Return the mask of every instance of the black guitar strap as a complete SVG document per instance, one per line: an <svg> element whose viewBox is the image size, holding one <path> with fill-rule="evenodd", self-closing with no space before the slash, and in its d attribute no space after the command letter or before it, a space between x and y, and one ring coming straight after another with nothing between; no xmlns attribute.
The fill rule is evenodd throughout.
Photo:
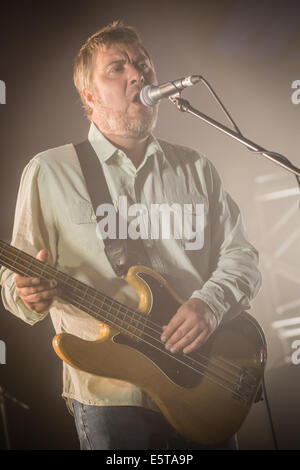
<svg viewBox="0 0 300 470"><path fill-rule="evenodd" d="M101 204L107 203L112 204L112 200L102 166L97 155L89 141L87 140L74 146L77 154L93 207L95 214L97 213L97 207ZM151 266L146 252L143 246L141 239L134 240L128 239L118 239L119 229L119 214L116 210L116 229L117 239L103 238L106 255L116 275L124 278L130 266L140 264Z"/></svg>

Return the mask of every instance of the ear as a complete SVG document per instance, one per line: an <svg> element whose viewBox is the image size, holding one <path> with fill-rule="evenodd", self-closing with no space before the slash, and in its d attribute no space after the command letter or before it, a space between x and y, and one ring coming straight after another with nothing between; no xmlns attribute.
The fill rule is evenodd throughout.
<svg viewBox="0 0 300 470"><path fill-rule="evenodd" d="M83 89L82 92L87 104L93 109L94 109L94 98L92 93L86 89Z"/></svg>

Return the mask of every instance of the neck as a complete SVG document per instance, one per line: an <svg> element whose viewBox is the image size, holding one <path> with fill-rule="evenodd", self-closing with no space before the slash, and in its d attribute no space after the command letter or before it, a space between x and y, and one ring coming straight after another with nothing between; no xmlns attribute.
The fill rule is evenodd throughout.
<svg viewBox="0 0 300 470"><path fill-rule="evenodd" d="M137 138L127 137L111 134L104 132L100 129L101 132L107 140L108 140L115 146L124 152L127 156L132 161L136 168L139 166L143 159L148 144L149 134L145 137L141 138Z"/></svg>

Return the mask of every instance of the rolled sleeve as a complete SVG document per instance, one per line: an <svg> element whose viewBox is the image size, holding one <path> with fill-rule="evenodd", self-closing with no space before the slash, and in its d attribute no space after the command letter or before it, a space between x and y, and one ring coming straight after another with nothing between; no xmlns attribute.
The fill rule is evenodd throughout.
<svg viewBox="0 0 300 470"><path fill-rule="evenodd" d="M47 195L43 193L43 175L38 160L35 158L28 163L23 172L19 188L15 213L13 233L11 244L17 248L35 257L38 251L46 247L50 254L50 264L55 258L55 248L56 244L54 232L51 228L53 224L51 212L42 209L47 207ZM40 314L29 310L18 295L15 283L16 274L3 266L0 271L1 296L4 308L12 313L27 323L32 325L41 320L46 316L48 312Z"/></svg>
<svg viewBox="0 0 300 470"><path fill-rule="evenodd" d="M12 313L30 325L33 325L44 318L48 312L42 313L38 313L31 310L26 307L22 300L18 295L15 284L14 280L16 275L9 270L5 268L1 268L0 273L1 285L2 283L1 295L4 308L8 311Z"/></svg>

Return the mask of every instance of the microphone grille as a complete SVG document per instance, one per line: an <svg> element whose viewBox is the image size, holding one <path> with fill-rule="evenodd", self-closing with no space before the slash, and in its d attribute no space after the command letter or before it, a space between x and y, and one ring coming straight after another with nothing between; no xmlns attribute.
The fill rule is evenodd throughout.
<svg viewBox="0 0 300 470"><path fill-rule="evenodd" d="M146 85L148 86L143 87L140 92L140 100L144 106L150 107L154 105L153 101L151 100L150 93L149 93L152 87L151 85Z"/></svg>

